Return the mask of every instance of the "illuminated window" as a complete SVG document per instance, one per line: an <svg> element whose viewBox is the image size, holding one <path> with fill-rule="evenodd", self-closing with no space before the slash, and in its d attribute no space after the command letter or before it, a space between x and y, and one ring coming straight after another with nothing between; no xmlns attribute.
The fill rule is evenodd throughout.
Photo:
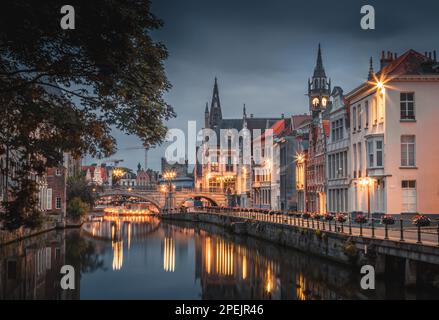
<svg viewBox="0 0 439 320"><path fill-rule="evenodd" d="M315 107L319 105L319 99L318 98L314 98L312 102L313 106L315 106Z"/></svg>

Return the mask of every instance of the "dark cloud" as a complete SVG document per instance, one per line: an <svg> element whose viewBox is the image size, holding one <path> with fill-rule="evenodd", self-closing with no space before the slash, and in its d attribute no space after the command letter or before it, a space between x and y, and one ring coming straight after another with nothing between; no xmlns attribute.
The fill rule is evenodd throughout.
<svg viewBox="0 0 439 320"><path fill-rule="evenodd" d="M152 11L165 22L165 28L153 34L156 39L165 43L171 55L166 63L167 74L174 87L166 96L175 109L179 117L169 122L169 127L186 128L188 120L196 120L198 127L202 126L205 101L210 100L214 76L219 78L221 103L224 117L241 117L242 104L246 103L248 111L257 115L272 116L307 112L306 83L314 68L317 44L322 43L324 64L328 76L332 78L333 84L342 86L346 92L364 81L368 68L368 58L373 55L376 69L381 50L389 50L401 53L410 48L423 52L437 48L439 2L435 0L404 1L400 0L358 1L349 0L297 1L277 0L267 1L245 0L172 0L153 0ZM120 151L117 156L126 158L126 164L131 167L144 160L142 150L124 151L124 147L141 145L137 138L118 135L121 142ZM364 31L360 28L360 7L366 4L374 5L376 12L376 30ZM163 148L150 152L150 165L158 170Z"/></svg>

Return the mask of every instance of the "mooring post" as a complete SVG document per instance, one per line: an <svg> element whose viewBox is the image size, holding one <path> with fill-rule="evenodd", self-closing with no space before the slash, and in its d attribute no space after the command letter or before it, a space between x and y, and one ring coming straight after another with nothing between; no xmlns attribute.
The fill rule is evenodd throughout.
<svg viewBox="0 0 439 320"><path fill-rule="evenodd" d="M371 226L372 238L375 238L375 231L374 222L374 218L372 218L371 221Z"/></svg>
<svg viewBox="0 0 439 320"><path fill-rule="evenodd" d="M400 222L400 241L402 242L404 241L404 237L403 224L403 220L401 217Z"/></svg>

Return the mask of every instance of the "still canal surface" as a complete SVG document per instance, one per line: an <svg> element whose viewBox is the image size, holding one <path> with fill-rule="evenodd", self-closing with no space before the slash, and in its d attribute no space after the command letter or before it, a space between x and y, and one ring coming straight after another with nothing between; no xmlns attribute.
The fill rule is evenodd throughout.
<svg viewBox="0 0 439 320"><path fill-rule="evenodd" d="M136 218L121 218L107 218L83 225L82 229L49 232L20 242L0 247L0 299L396 299L439 299L439 293L428 286L408 290L401 286L399 276L377 281L375 291L361 291L359 271L270 243L247 237L234 235L212 225L193 225L185 223L164 222L152 217ZM75 290L62 290L60 286L60 269L65 264L72 265L76 271Z"/></svg>

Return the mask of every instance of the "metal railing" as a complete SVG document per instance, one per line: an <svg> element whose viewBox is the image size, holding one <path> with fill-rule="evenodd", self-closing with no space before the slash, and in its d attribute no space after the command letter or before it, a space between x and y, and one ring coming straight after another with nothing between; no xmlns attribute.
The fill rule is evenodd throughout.
<svg viewBox="0 0 439 320"><path fill-rule="evenodd" d="M250 220L260 221L309 229L342 234L349 236L356 236L375 239L439 246L439 220L432 221L430 226L420 226L412 225L412 220L404 219L395 219L393 225L383 224L382 219L372 218L360 223L353 221L349 216L345 216L345 221L334 216L329 215L323 216L315 216L294 212L284 212L259 209L210 207L198 208L194 207L183 210L178 208L165 210L162 210L161 214L202 213L208 213Z"/></svg>

